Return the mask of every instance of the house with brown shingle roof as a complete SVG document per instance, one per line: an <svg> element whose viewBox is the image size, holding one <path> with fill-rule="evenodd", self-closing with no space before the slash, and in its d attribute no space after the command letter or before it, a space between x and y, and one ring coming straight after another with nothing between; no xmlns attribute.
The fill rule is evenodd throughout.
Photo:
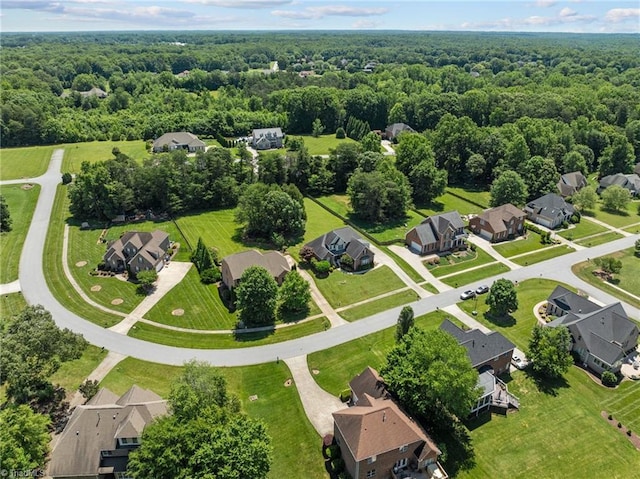
<svg viewBox="0 0 640 479"><path fill-rule="evenodd" d="M560 195L564 197L571 196L581 189L587 186L587 178L579 171L575 171L577 172L572 172L563 174L557 184Z"/></svg>
<svg viewBox="0 0 640 479"><path fill-rule="evenodd" d="M466 247L465 240L468 235L464 230L465 224L457 211L450 211L442 214L430 216L424 220L418 225L407 232L405 236L405 244L417 253L422 254L439 253L458 249Z"/></svg>
<svg viewBox="0 0 640 479"><path fill-rule="evenodd" d="M514 236L522 234L524 227L524 222L526 215L523 211L511 204L509 203L497 207L486 210L481 214L470 219L469 224L469 229L474 233L492 242L502 241Z"/></svg>
<svg viewBox="0 0 640 479"><path fill-rule="evenodd" d="M242 275L246 269L252 266L260 266L266 269L272 276L279 285L281 285L285 277L291 270L291 266L285 257L280 253L276 251L271 251L263 253L256 250L249 250L225 257L222 261L221 266L223 283L230 289L237 286Z"/></svg>
<svg viewBox="0 0 640 479"><path fill-rule="evenodd" d="M76 407L52 452L47 474L55 479L70 478L96 478L107 479L126 476L126 471L129 453L140 445L140 441L144 428L155 419L168 413L167 402L153 392L134 385L123 395L119 397L107 389L102 389L84 405Z"/></svg>
<svg viewBox="0 0 640 479"><path fill-rule="evenodd" d="M170 246L169 234L160 230L156 230L152 232L140 232L132 231L126 232L118 239L109 244L107 251L103 257L103 260L107 269L120 272L127 270L134 275L142 271L151 270L155 270L158 272L164 267L167 253Z"/></svg>
<svg viewBox="0 0 640 479"><path fill-rule="evenodd" d="M153 142L153 152L157 153L165 151L171 151L181 149L187 150L188 152L193 153L197 151L206 151L206 144L195 135L189 132L182 132L169 132L162 135Z"/></svg>

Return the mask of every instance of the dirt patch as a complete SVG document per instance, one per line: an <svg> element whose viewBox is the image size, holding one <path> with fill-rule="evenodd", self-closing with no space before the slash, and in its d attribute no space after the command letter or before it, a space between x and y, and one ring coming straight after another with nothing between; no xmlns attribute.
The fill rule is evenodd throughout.
<svg viewBox="0 0 640 479"><path fill-rule="evenodd" d="M113 305L119 305L123 303L125 301L121 298L116 298L111 301L112 306Z"/></svg>
<svg viewBox="0 0 640 479"><path fill-rule="evenodd" d="M290 387L292 384L292 379L290 378L288 379L284 382L284 386L286 387Z"/></svg>
<svg viewBox="0 0 640 479"><path fill-rule="evenodd" d="M174 309L171 314L174 316L183 316L185 311L183 310L185 309Z"/></svg>
<svg viewBox="0 0 640 479"><path fill-rule="evenodd" d="M627 434L628 430L626 426L622 425L618 427L619 422L615 417L611 416L611 420L609 414L605 411L601 411L601 417L607 421L610 425L616 429L622 434L633 444L636 449L640 450L640 437L631 431L631 435Z"/></svg>
<svg viewBox="0 0 640 479"><path fill-rule="evenodd" d="M87 265L87 261L80 261L75 264L76 267L83 267Z"/></svg>
<svg viewBox="0 0 640 479"><path fill-rule="evenodd" d="M99 285L95 285L91 287L91 291L93 292L97 292L101 290L102 288L103 287Z"/></svg>
<svg viewBox="0 0 640 479"><path fill-rule="evenodd" d="M312 374L317 375L321 372L320 371L316 369L313 369L312 372Z"/></svg>
<svg viewBox="0 0 640 479"><path fill-rule="evenodd" d="M34 185L32 184L23 184L21 187L22 190L28 190L32 189Z"/></svg>

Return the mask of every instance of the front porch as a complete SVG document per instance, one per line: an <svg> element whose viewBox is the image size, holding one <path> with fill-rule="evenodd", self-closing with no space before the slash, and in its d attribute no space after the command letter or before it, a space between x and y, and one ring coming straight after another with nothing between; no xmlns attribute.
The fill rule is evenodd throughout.
<svg viewBox="0 0 640 479"><path fill-rule="evenodd" d="M396 472L392 470L390 475L394 479L447 479L448 475L439 463L438 461L434 463L430 464L424 468L417 468L410 466L400 469Z"/></svg>

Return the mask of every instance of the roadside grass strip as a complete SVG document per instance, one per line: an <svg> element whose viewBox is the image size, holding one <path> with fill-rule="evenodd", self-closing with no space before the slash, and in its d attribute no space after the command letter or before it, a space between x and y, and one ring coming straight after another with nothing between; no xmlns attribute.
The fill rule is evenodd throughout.
<svg viewBox="0 0 640 479"><path fill-rule="evenodd" d="M30 178L37 177L45 173L55 147L53 146L31 146L33 147L10 148L4 148L0 149L0 180L11 180L23 178Z"/></svg>
<svg viewBox="0 0 640 479"><path fill-rule="evenodd" d="M453 287L457 287L489 277L510 271L509 267L501 263L497 262L482 267L446 277L441 279L442 282Z"/></svg>
<svg viewBox="0 0 640 479"><path fill-rule="evenodd" d="M567 254L575 251L575 249L567 245L557 245L552 247L548 248L528 254L523 255L512 259L513 262L522 266L530 265L536 263Z"/></svg>
<svg viewBox="0 0 640 479"><path fill-rule="evenodd" d="M609 242L619 239L623 237L623 235L615 231L610 231L600 234L598 234L584 238L575 242L577 244L582 246L589 247L595 246Z"/></svg>
<svg viewBox="0 0 640 479"><path fill-rule="evenodd" d="M364 304L337 311L342 318L348 321L355 321L392 308L408 304L419 299L415 291L410 289L368 302Z"/></svg>

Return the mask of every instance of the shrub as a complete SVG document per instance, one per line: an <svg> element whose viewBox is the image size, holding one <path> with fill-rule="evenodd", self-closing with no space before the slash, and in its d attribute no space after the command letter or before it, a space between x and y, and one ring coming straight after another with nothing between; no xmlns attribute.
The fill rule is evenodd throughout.
<svg viewBox="0 0 640 479"><path fill-rule="evenodd" d="M332 444L328 448L327 453L330 459L339 459L341 456L341 451L338 445L336 444Z"/></svg>
<svg viewBox="0 0 640 479"><path fill-rule="evenodd" d="M580 223L581 219L581 218L580 214L576 213L574 213L571 217L570 221L572 222L570 223L576 224Z"/></svg>
<svg viewBox="0 0 640 479"><path fill-rule="evenodd" d="M632 433L632 432L629 428L626 433L627 435L627 436L631 437Z"/></svg>
<svg viewBox="0 0 640 479"><path fill-rule="evenodd" d="M353 270L354 266L354 261L352 257L347 254L343 254L340 258L340 262L341 266L342 266L349 270Z"/></svg>
<svg viewBox="0 0 640 479"><path fill-rule="evenodd" d="M566 220L562 222L561 227L563 229L567 229L569 226L569 224Z"/></svg>
<svg viewBox="0 0 640 479"><path fill-rule="evenodd" d="M613 418L613 417L610 413L608 416L608 420L612 420Z"/></svg>
<svg viewBox="0 0 640 479"><path fill-rule="evenodd" d="M344 403L348 402L351 398L351 390L349 389L344 389L340 394L340 400Z"/></svg>
<svg viewBox="0 0 640 479"><path fill-rule="evenodd" d="M343 139L347 136L346 135L344 128L340 127L336 129L336 133L335 135L337 139Z"/></svg>
<svg viewBox="0 0 640 479"><path fill-rule="evenodd" d="M211 268L204 270L201 274L201 282L205 284L212 284L217 282L221 280L221 275L220 271L216 268Z"/></svg>
<svg viewBox="0 0 640 479"><path fill-rule="evenodd" d="M622 423L620 422L618 422L617 425L618 428L622 428Z"/></svg>
<svg viewBox="0 0 640 479"><path fill-rule="evenodd" d="M67 172L66 172L62 174L62 184L65 185L66 185L72 182L72 177L71 173Z"/></svg>
<svg viewBox="0 0 640 479"><path fill-rule="evenodd" d="M601 376L601 380L602 384L609 387L614 386L617 382L617 378L615 374L609 371L604 371Z"/></svg>
<svg viewBox="0 0 640 479"><path fill-rule="evenodd" d="M99 382L96 380L91 380L87 379L80 385L78 389L82 396L87 400L91 399L99 390Z"/></svg>
<svg viewBox="0 0 640 479"><path fill-rule="evenodd" d="M333 469L335 473L339 473L343 471L345 467L345 464L343 459L341 458L337 458L332 460L332 463Z"/></svg>
<svg viewBox="0 0 640 479"><path fill-rule="evenodd" d="M317 275L322 275L320 276L328 275L331 270L331 266L329 262L325 260L321 261L317 261L312 263L314 270Z"/></svg>

